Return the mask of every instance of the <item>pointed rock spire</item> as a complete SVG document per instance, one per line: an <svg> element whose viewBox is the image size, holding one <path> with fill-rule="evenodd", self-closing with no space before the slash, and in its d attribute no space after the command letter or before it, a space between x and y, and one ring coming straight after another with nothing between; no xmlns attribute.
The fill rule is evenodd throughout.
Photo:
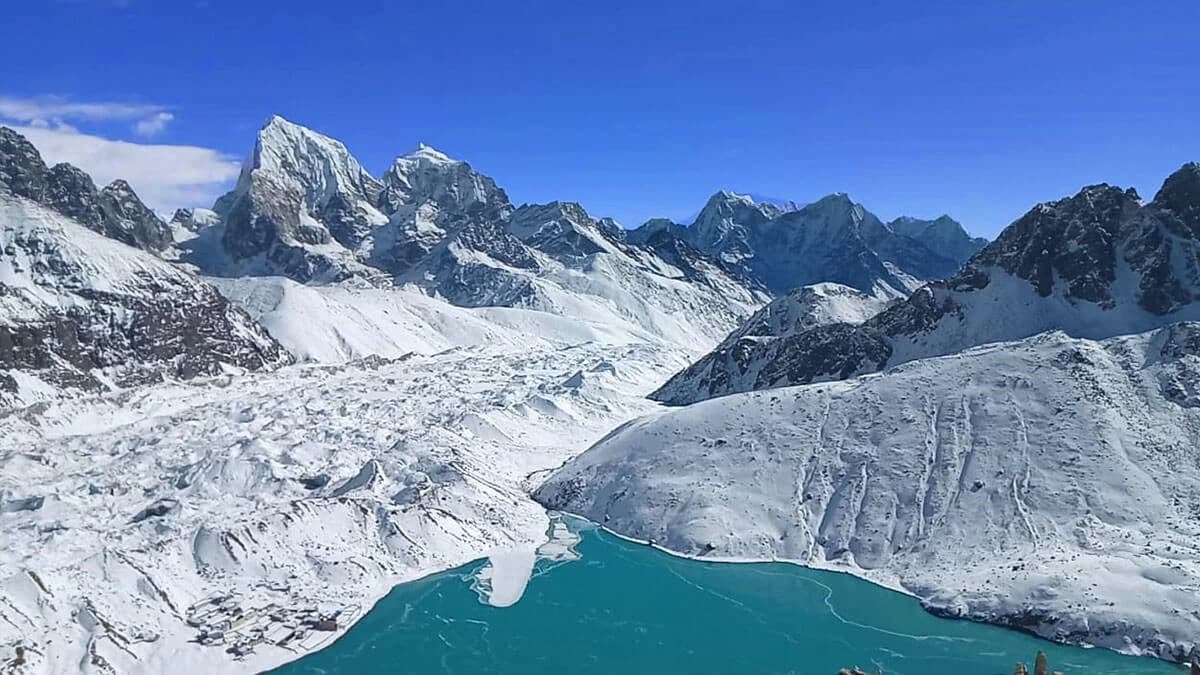
<svg viewBox="0 0 1200 675"><path fill-rule="evenodd" d="M1168 177L1152 202L1152 206L1161 212L1166 220L1178 230L1177 234L1196 236L1200 231L1200 163L1188 163Z"/></svg>

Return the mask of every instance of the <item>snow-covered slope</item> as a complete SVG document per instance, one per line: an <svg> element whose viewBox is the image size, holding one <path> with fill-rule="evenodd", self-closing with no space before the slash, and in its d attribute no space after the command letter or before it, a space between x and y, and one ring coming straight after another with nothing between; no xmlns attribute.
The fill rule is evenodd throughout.
<svg viewBox="0 0 1200 675"><path fill-rule="evenodd" d="M817 327L833 324L860 324L884 309L893 298L868 295L855 289L837 284L827 283L802 287L774 300L753 315L709 353L693 364L678 373L652 395L654 399L672 405L681 405L725 394L757 389L761 369L777 359L776 350L787 344L786 338Z"/></svg>
<svg viewBox="0 0 1200 675"><path fill-rule="evenodd" d="M370 357L397 358L411 353L431 355L451 348L488 345L516 350L531 346L550 347L594 342L614 345L654 342L653 336L596 308L596 315L589 322L525 308L491 307L467 308L454 306L410 288L376 288L366 285L308 286L280 277L260 278L249 277L236 279L208 278L226 297L256 320L298 360L332 364Z"/></svg>
<svg viewBox="0 0 1200 675"><path fill-rule="evenodd" d="M1200 651L1200 412L1200 324L1186 323L1096 343L1057 332L907 364L884 373L846 381L733 395L645 417L622 427L558 471L534 495L546 506L582 515L617 531L688 555L745 559L783 559L844 570L915 594L933 611L1014 626L1053 638L1175 658Z"/></svg>
<svg viewBox="0 0 1200 675"><path fill-rule="evenodd" d="M1200 320L1200 210L1200 165L1188 164L1168 178L1153 201L1144 205L1135 192L1107 185L1089 186L1073 197L1039 205L1011 225L953 278L927 285L862 324L830 324L780 339L759 361L746 367L755 371L754 389L842 378L878 370L916 359L952 353L975 345L1018 339L1052 329L1094 339L1144 331L1176 321ZM697 381L691 392L673 391L671 400L688 402L738 390L719 383Z"/></svg>
<svg viewBox="0 0 1200 675"><path fill-rule="evenodd" d="M73 391L119 388L162 380L217 373L227 368L262 368L286 363L290 358L266 332L212 288L189 273L146 253L98 234L59 213L23 198L0 193L0 409L33 403Z"/></svg>
<svg viewBox="0 0 1200 675"><path fill-rule="evenodd" d="M641 241L663 230L682 238L705 254L722 261L735 275L781 294L801 286L824 282L838 282L871 294L904 295L919 286L921 281L946 277L956 272L961 262L943 254L923 240L900 233L843 194L830 195L808 206L783 208L773 204L757 202L749 196L723 191L713 194L690 227L682 227L660 218L648 222L630 235L630 241Z"/></svg>

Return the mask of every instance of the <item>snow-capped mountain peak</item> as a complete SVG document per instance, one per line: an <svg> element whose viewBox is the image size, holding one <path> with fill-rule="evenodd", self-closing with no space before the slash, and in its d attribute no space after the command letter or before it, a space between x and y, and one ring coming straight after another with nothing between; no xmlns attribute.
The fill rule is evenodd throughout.
<svg viewBox="0 0 1200 675"><path fill-rule="evenodd" d="M579 203L556 201L545 204L526 204L515 210L509 222L509 229L520 239L533 247L555 256L582 257L596 253L619 251L620 234L591 217Z"/></svg>
<svg viewBox="0 0 1200 675"><path fill-rule="evenodd" d="M460 160L453 159L446 154L429 145L420 142L416 148L402 157L403 159L418 160L422 160L434 163L461 163Z"/></svg>
<svg viewBox="0 0 1200 675"><path fill-rule="evenodd" d="M509 204L508 197L493 179L476 171L465 161L456 160L425 144L421 144L413 151L397 158L383 176L384 191L380 201L386 211L395 211L406 205L430 202L445 210L467 210L475 208L503 208Z"/></svg>
<svg viewBox="0 0 1200 675"><path fill-rule="evenodd" d="M269 173L302 187L305 200L311 206L319 206L339 193L360 192L368 196L376 196L383 186L364 169L341 142L276 115L271 117L258 133L250 167L251 171Z"/></svg>
<svg viewBox="0 0 1200 675"><path fill-rule="evenodd" d="M278 116L272 116L258 132L254 148L233 191L219 199L214 208L223 221L217 255L210 251L192 254L190 260L210 272L222 274L273 272L300 279L341 279L363 270L352 252L374 228L388 222L377 206L384 185L368 173L341 142Z"/></svg>
<svg viewBox="0 0 1200 675"><path fill-rule="evenodd" d="M976 253L988 244L988 240L980 237L972 237L961 224L948 215L944 214L932 220L925 220L908 216L899 217L887 224L897 233L918 241L931 250L939 253L961 264L966 262Z"/></svg>

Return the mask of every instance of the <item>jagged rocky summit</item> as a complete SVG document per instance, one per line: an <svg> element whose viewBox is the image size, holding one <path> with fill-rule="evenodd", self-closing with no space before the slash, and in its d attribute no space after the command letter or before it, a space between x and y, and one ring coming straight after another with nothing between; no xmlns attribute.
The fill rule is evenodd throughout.
<svg viewBox="0 0 1200 675"><path fill-rule="evenodd" d="M683 242L630 242L623 228L610 219L592 217L578 204L567 202L515 206L493 179L425 144L400 157L378 178L371 176L341 142L275 116L259 131L254 149L234 189L214 205L216 224L196 227L187 213L179 215L180 228L195 233L181 245L184 260L206 273L223 276L284 276L305 284L356 281L379 286L410 285L456 305L524 307L559 314L576 313L581 295L603 314L613 314L663 338L680 320L702 327L705 338L714 340L769 299L762 290L745 283Z"/></svg>
<svg viewBox="0 0 1200 675"><path fill-rule="evenodd" d="M235 368L259 369L287 362L290 358L264 330L207 284L186 271L159 258L171 245L169 228L143 205L127 182L118 180L98 192L88 175L66 163L47 169L34 147L14 131L0 127L0 409L53 398L66 391L93 391L121 388L168 378L187 378Z"/></svg>
<svg viewBox="0 0 1200 675"><path fill-rule="evenodd" d="M26 198L53 209L96 232L143 250L160 254L173 244L170 228L142 202L127 182L119 179L98 190L89 175L71 164L63 163L48 167L32 144L12 129L0 126L0 188L13 195Z"/></svg>
<svg viewBox="0 0 1200 675"><path fill-rule="evenodd" d="M630 234L630 240L641 241L664 232L687 241L701 252L720 261L740 277L760 284L775 294L783 294L801 286L824 282L839 283L876 296L901 297L927 281L952 276L975 249L975 243L955 220L944 217L932 222L907 219L886 223L842 193L830 195L806 206L789 205L782 207L774 203L757 201L749 196L723 190L713 195L688 228L665 219L652 219Z"/></svg>
<svg viewBox="0 0 1200 675"><path fill-rule="evenodd" d="M944 281L930 283L862 323L829 323L755 344L727 345L674 378L653 396L676 405L734 392L852 377L916 359L953 353L976 345L1018 339L1056 328L1078 337L1099 338L1144 331L1174 322L1200 319L1200 306L1195 302L1200 287L1200 164L1187 164L1170 176L1152 201L1145 204L1133 190L1106 185L1087 186L1075 196L1036 206L972 258L963 271Z"/></svg>

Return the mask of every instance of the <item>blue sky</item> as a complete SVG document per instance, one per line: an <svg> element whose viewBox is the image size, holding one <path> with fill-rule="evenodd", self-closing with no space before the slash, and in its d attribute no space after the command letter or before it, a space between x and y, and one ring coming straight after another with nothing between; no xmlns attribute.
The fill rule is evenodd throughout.
<svg viewBox="0 0 1200 675"><path fill-rule="evenodd" d="M28 130L50 159L74 159L102 179L125 175L161 209L182 202L205 204L231 181L260 124L273 112L341 139L369 169L380 173L394 156L424 141L494 176L516 202L567 199L632 226L651 216L683 217L696 211L711 192L725 188L804 201L842 190L882 216L952 214L978 234L992 235L1035 203L1072 193L1087 183L1133 185L1147 198L1180 163L1200 159L1200 50L1196 49L1200 1L1014 0L991 2L519 2L265 2L254 0L39 0L6 10L9 28L0 44L0 121Z"/></svg>

